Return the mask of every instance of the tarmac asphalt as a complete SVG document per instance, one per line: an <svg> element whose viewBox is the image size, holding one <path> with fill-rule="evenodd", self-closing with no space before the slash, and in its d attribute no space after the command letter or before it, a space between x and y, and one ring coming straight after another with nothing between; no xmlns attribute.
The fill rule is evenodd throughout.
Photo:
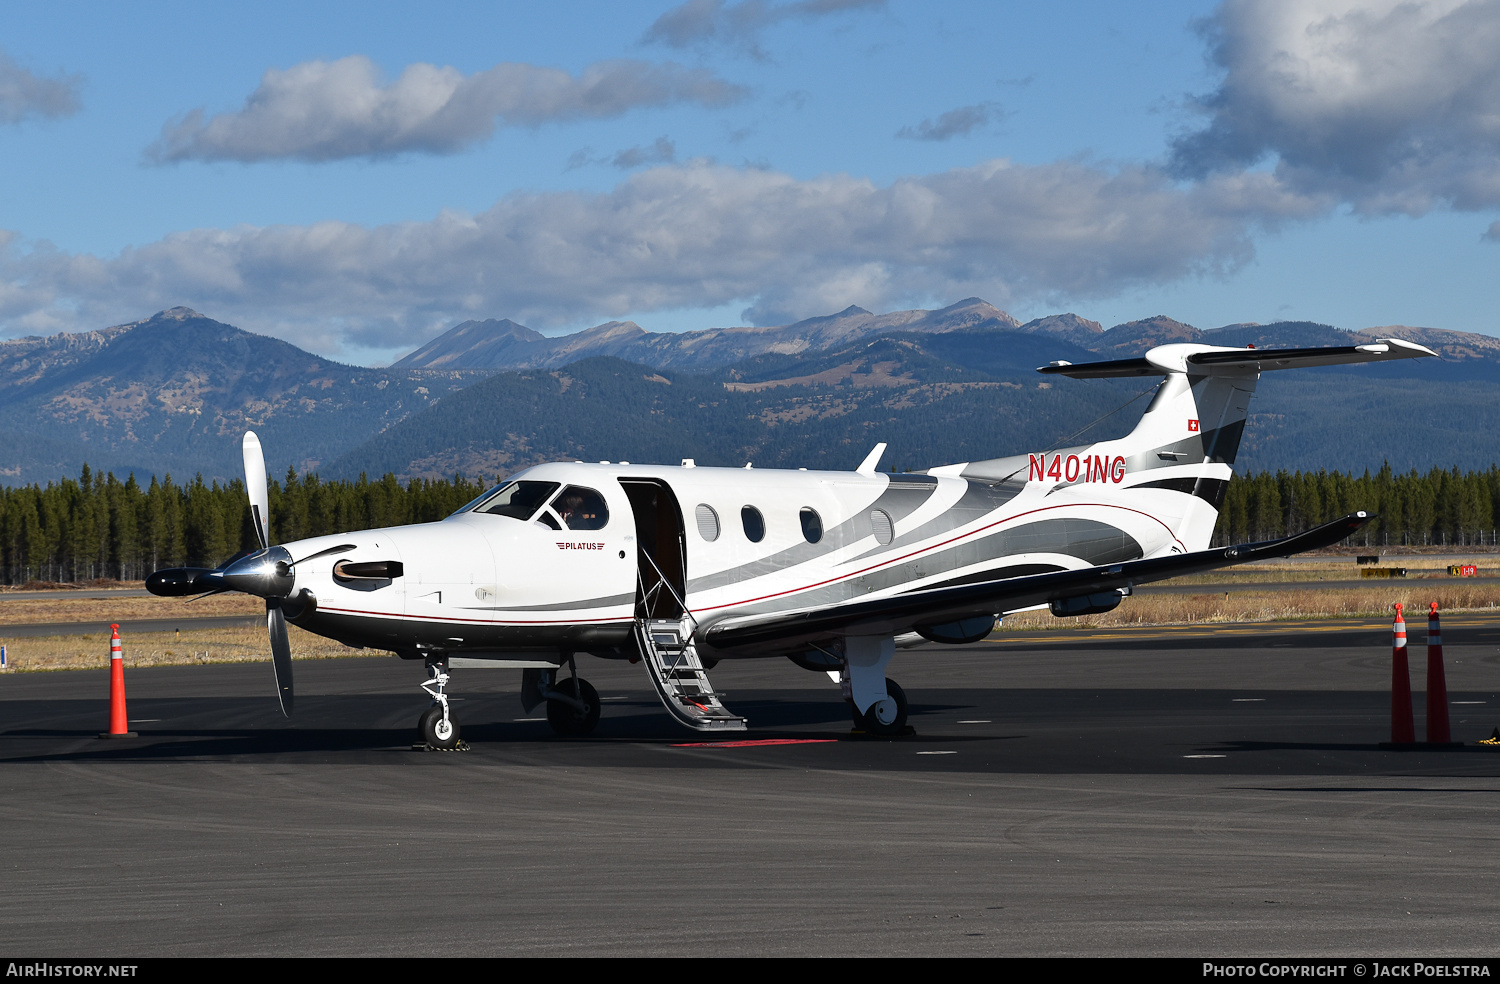
<svg viewBox="0 0 1500 984"><path fill-rule="evenodd" d="M889 671L910 696L915 736L889 741L854 737L836 687L781 660L722 663L710 675L762 744L728 745L678 728L658 705L641 667L588 660L579 665L604 698L601 725L588 740L561 740L519 703L517 671L455 671L451 690L469 752L412 751L422 667L390 657L298 661L296 718L280 717L266 663L132 669L126 677L133 739L98 740L107 722L107 673L79 671L0 675L0 951L20 956L323 955L830 955L1495 956L1499 873L1500 749L1474 744L1500 723L1500 614L1445 617L1447 679L1457 750L1389 751L1390 628L1385 623L1289 623L1209 629L1018 633L968 647L901 650ZM1425 626L1413 620L1411 662L1421 734Z"/></svg>

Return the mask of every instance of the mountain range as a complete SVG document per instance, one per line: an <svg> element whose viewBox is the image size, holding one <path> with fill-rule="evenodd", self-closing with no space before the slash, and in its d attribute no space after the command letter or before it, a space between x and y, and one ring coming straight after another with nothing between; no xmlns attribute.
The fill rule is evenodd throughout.
<svg viewBox="0 0 1500 984"><path fill-rule="evenodd" d="M466 474L487 479L541 460L569 458L773 465L851 468L877 440L892 444L885 465L910 468L1054 446L1096 417L1105 419L1078 441L1094 440L1134 424L1147 380L1040 381L1032 368L1058 358L1074 362L1135 356L1154 345L1181 340L1256 347L1346 345L1392 336L1428 344L1444 358L1265 375L1252 410L1241 459L1251 469L1379 468L1488 467L1498 457L1492 436L1500 425L1500 338L1401 325L1350 332L1314 323L1234 324L1204 331L1161 315L1106 329L1073 313L1023 323L977 297L939 309L873 314L858 307L784 326L651 334L630 322L612 322L570 335L550 338L509 320L463 322L383 370L346 366L180 308L98 331L0 341L0 482L19 485L76 475L85 461L98 470L227 479L239 476L239 434L254 427L267 447L273 472L314 470L329 478L393 472L402 477Z"/></svg>
<svg viewBox="0 0 1500 984"><path fill-rule="evenodd" d="M1225 345L1321 346L1359 344L1394 335L1430 346L1453 359L1500 358L1500 338L1435 329L1394 326L1350 332L1311 322L1238 323L1204 331L1162 315L1105 328L1072 312L1022 322L979 298L968 298L939 310L910 310L877 315L854 305L830 316L811 318L784 326L715 328L675 333L649 333L634 322L612 321L568 335L549 337L508 319L463 322L392 364L391 369L507 370L563 366L592 356L611 356L654 368L701 370L723 368L748 358L769 354L793 355L820 352L869 337L896 332L936 334L982 330L1031 334L1070 342L1102 357L1117 358L1137 356L1152 346L1177 342L1200 342Z"/></svg>
<svg viewBox="0 0 1500 984"><path fill-rule="evenodd" d="M240 473L239 435L252 427L270 444L297 452L287 464L306 471L475 379L473 375L453 371L414 373L350 367L311 354L288 343L216 322L186 308L175 308L141 321L90 332L0 341L0 483L23 484L76 476L84 462L103 472L229 478Z"/></svg>
<svg viewBox="0 0 1500 984"><path fill-rule="evenodd" d="M759 355L816 352L878 334L894 331L933 333L979 328L1019 328L1015 318L977 298L970 298L937 311L913 310L877 315L853 305L831 316L811 318L784 326L715 328L677 333L649 333L633 322L613 321L569 335L550 338L507 319L463 322L393 364L393 369L521 369L559 366L594 356L610 356L657 368L700 369L719 368Z"/></svg>

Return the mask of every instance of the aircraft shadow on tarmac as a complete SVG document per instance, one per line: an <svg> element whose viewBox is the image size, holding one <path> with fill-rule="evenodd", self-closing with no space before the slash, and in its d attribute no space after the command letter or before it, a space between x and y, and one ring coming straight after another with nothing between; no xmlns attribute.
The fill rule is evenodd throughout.
<svg viewBox="0 0 1500 984"><path fill-rule="evenodd" d="M384 753L410 751L418 737L414 726L380 726L412 709L410 698L382 696L307 697L298 703L303 726L285 722L260 699L222 698L209 700L157 699L133 703L132 727L139 737L99 742L99 727L78 724L101 716L98 701L54 701L32 704L31 713L48 723L0 730L0 761L232 759L236 758L333 753ZM611 701L595 733L585 738L560 738L553 733L540 708L521 721L514 697L469 697L454 704L461 717L463 738L471 747L498 750L521 746L680 745L689 743L748 739L843 740L852 737L847 706L840 700L745 699L738 703L755 726L750 735L695 734L664 719L655 700ZM912 718L948 714L965 706L945 703L919 703L911 705ZM945 743L997 740L995 735L944 737ZM224 727L225 720L244 722L242 727ZM192 727L193 719L205 721L203 727ZM151 727L158 720L176 725Z"/></svg>
<svg viewBox="0 0 1500 984"><path fill-rule="evenodd" d="M1277 691L1268 702L1231 704L1240 691L937 688L920 692L910 711L915 735L889 740L853 736L847 706L834 691L777 691L747 687L736 692L736 706L751 720L750 734L701 733L679 728L663 716L653 695L606 690L601 725L588 739L555 737L541 707L526 713L514 693L473 693L454 702L470 754L412 752L421 702L404 693L310 694L298 700L296 722L287 722L264 697L144 696L131 702L130 721L139 738L108 741L95 738L107 719L103 700L60 699L0 701L0 763L49 762L95 763L286 762L383 765L452 762L639 768L809 768L866 771L932 770L1064 775L1115 774L1372 776L1377 775L1500 775L1500 758L1479 745L1444 751L1384 751L1377 745L1388 733L1389 698L1377 692ZM1490 731L1487 716L1481 734L1461 734L1455 720L1455 737L1472 740Z"/></svg>

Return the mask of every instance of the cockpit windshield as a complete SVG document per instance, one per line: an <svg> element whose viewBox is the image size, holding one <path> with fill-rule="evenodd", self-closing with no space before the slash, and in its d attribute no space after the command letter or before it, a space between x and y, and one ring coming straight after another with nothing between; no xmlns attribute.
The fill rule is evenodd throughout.
<svg viewBox="0 0 1500 984"><path fill-rule="evenodd" d="M603 496L596 490L578 486L567 486L559 493L560 482L524 481L506 482L485 493L454 513L454 517L466 512L500 515L522 520L530 519L552 529L595 530L603 529L608 524L609 512Z"/></svg>
<svg viewBox="0 0 1500 984"><path fill-rule="evenodd" d="M486 490L451 513L446 518L451 518L468 512L472 510L478 505L486 501L496 492L509 483L502 483L502 484Z"/></svg>
<svg viewBox="0 0 1500 984"><path fill-rule="evenodd" d="M559 483L535 481L514 481L503 485L480 501L471 511L478 513L485 513L525 520L531 518L558 488Z"/></svg>

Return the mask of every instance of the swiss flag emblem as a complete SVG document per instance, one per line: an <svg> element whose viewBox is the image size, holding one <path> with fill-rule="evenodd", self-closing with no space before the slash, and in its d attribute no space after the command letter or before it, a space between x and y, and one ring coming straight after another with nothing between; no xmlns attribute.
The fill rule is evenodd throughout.
<svg viewBox="0 0 1500 984"><path fill-rule="evenodd" d="M1195 419L1190 419L1188 422L1188 432L1199 432L1199 420Z"/></svg>

